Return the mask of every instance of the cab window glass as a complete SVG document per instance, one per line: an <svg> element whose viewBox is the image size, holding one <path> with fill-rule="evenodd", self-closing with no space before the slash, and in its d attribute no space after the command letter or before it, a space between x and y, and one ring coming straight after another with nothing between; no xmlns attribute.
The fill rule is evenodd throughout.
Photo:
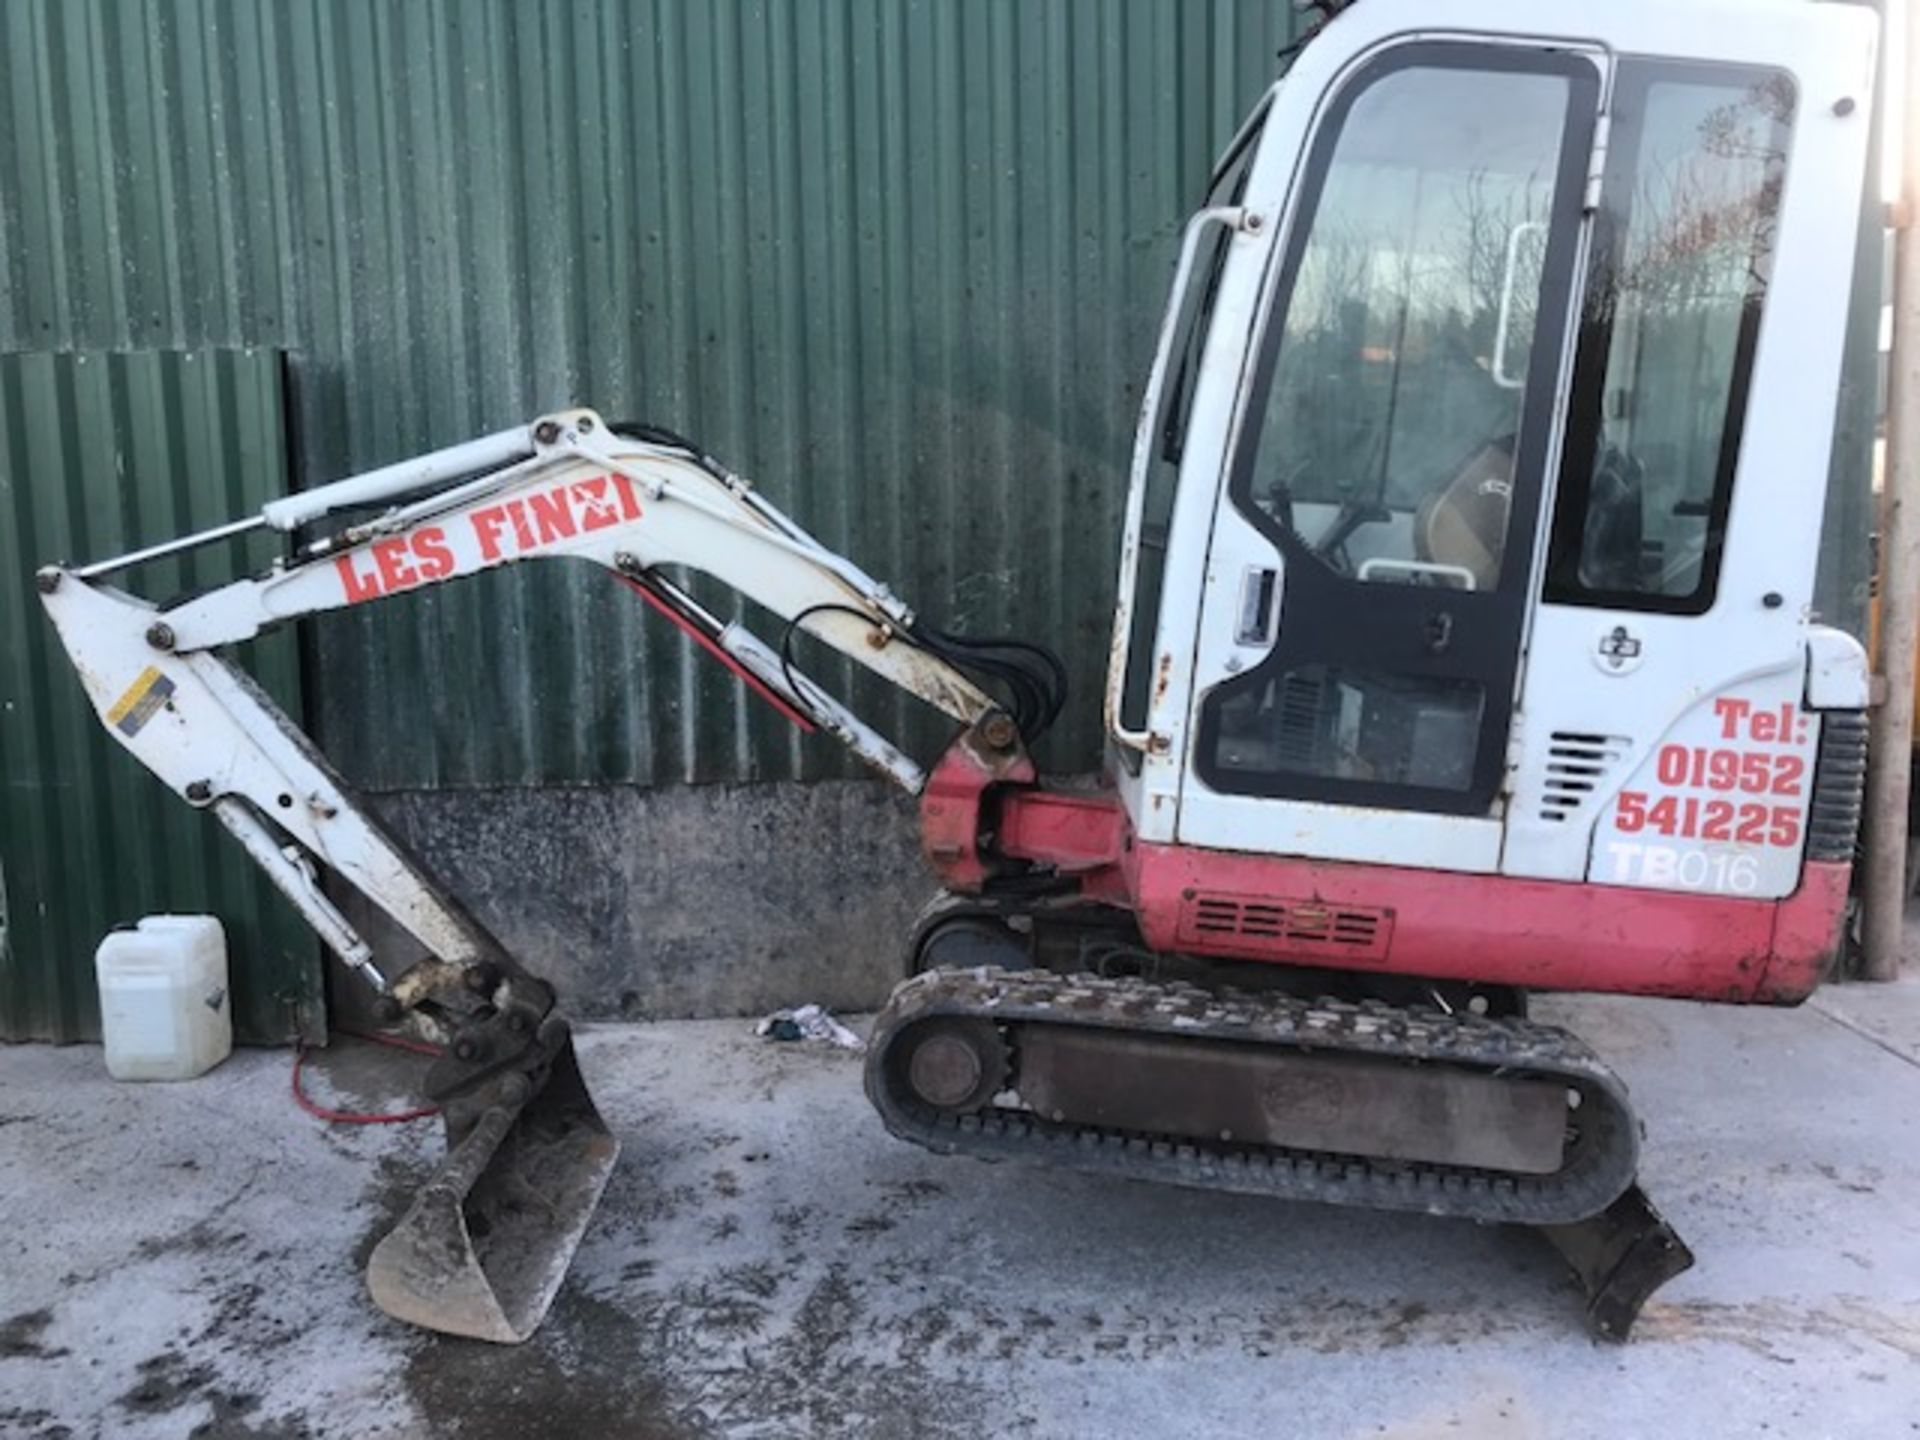
<svg viewBox="0 0 1920 1440"><path fill-rule="evenodd" d="M1561 75L1416 67L1387 75L1358 96L1339 135L1285 312L1250 497L1323 564L1360 581L1486 590L1497 587L1507 546L1514 457L1565 125L1569 81Z"/></svg>
<svg viewBox="0 0 1920 1440"><path fill-rule="evenodd" d="M1712 604L1737 461L1748 383L1769 277L1795 99L1791 79L1781 72L1631 60L1623 63L1613 109L1613 130L1585 297L1547 583L1549 598L1625 608L1697 613Z"/></svg>

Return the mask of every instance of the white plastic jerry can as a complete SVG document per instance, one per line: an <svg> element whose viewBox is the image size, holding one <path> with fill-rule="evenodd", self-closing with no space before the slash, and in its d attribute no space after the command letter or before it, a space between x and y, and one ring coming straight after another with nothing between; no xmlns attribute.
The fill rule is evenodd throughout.
<svg viewBox="0 0 1920 1440"><path fill-rule="evenodd" d="M95 954L107 1070L117 1080L164 1080L196 1078L220 1063L232 1050L232 1028L225 935L220 921L215 917L162 915L144 917L135 928L112 931L104 938Z"/></svg>

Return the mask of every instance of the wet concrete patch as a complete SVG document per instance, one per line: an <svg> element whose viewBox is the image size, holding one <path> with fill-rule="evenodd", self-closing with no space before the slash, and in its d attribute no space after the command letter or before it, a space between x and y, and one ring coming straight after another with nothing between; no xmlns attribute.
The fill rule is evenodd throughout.
<svg viewBox="0 0 1920 1440"><path fill-rule="evenodd" d="M43 1308L18 1314L0 1322L0 1358L57 1359L70 1353L66 1348L50 1347L43 1342L44 1333L53 1321L52 1311Z"/></svg>
<svg viewBox="0 0 1920 1440"><path fill-rule="evenodd" d="M252 1395L236 1398L217 1392L209 1393L210 1416L188 1432L187 1440L312 1440L316 1432L301 1418L262 1419L256 1413L259 1404Z"/></svg>
<svg viewBox="0 0 1920 1440"><path fill-rule="evenodd" d="M175 1417L184 1409L205 1410L205 1417L185 1431L188 1440L310 1440L314 1433L303 1417L260 1418L261 1397L251 1392L220 1386L217 1382L217 1367L211 1363L190 1361L182 1352L167 1351L139 1363L137 1383L118 1398L117 1405L125 1417ZM191 1354L210 1355L216 1353L196 1343Z"/></svg>
<svg viewBox="0 0 1920 1440"><path fill-rule="evenodd" d="M302 1066L302 1088L308 1097L324 1107L361 1115L388 1115L405 1113L428 1105L422 1089L431 1056L356 1035L336 1034L326 1048L309 1050ZM405 1123L429 1133L437 1132L441 1122L433 1116ZM341 1137L355 1127L342 1127L322 1133Z"/></svg>
<svg viewBox="0 0 1920 1440"><path fill-rule="evenodd" d="M651 1352L641 1324L622 1310L571 1288L563 1292L540 1332L528 1344L508 1347L444 1337L420 1336L409 1346L403 1381L418 1413L434 1418L434 1433L456 1440L518 1440L541 1434L605 1437L609 1440L672 1440L700 1432L672 1416L664 1383L646 1362ZM483 1406L472 1403L476 1394L489 1397Z"/></svg>
<svg viewBox="0 0 1920 1440"><path fill-rule="evenodd" d="M140 1362L137 1368L140 1377L134 1386L120 1396L117 1402L122 1409L137 1414L146 1414L170 1412L198 1399L213 1381L216 1372L210 1364L190 1362L183 1354L168 1351Z"/></svg>
<svg viewBox="0 0 1920 1440"><path fill-rule="evenodd" d="M71 1440L73 1432L71 1427L56 1421L51 1411L44 1409L11 1408L0 1406L0 1434L11 1436L30 1437L34 1440Z"/></svg>

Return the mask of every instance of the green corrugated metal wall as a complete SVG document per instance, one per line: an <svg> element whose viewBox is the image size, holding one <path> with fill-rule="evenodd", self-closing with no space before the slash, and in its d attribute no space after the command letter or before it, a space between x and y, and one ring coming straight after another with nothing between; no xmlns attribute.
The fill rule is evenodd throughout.
<svg viewBox="0 0 1920 1440"><path fill-rule="evenodd" d="M944 625L1043 638L1071 655L1078 697L1047 759L1092 764L1126 450L1178 228L1218 148L1274 72L1293 20L1288 0L926 0L673 0L527 4L527 0L148 0L11 0L0 8L10 92L0 101L0 195L0 348L259 345L294 351L300 472L308 483L445 444L574 400L689 432ZM602 576L532 567L321 622L317 724L346 773L368 787L747 779L843 772L832 742L800 742ZM860 690L876 720L898 726L903 701Z"/></svg>
<svg viewBox="0 0 1920 1440"><path fill-rule="evenodd" d="M102 731L34 594L33 573L40 563L120 554L146 538L184 533L257 508L285 490L280 358L270 352L0 355L0 1039L80 1039L100 1033L91 954L108 927L160 910L217 913L227 928L236 1036L247 1041L277 1041L322 1030L319 953L311 932L219 826L179 802ZM246 574L272 554L235 542L133 571L124 583L152 599ZM299 714L299 661L293 635L281 632L247 648L249 667L281 704Z"/></svg>
<svg viewBox="0 0 1920 1440"><path fill-rule="evenodd" d="M262 347L291 351L295 477L310 484L579 402L688 431L947 627L1032 635L1068 653L1078 696L1044 759L1064 769L1092 764L1126 450L1178 228L1218 147L1275 71L1294 20L1286 0L9 0L0 7L0 351ZM347 775L370 788L817 777L846 767L832 742L801 742L601 577L538 565L327 619L315 625L313 719ZM1870 382L1849 384L1837 461L1847 541L1830 546L1822 593L1849 620L1862 591ZM1869 375L1878 295L1861 295L1856 380ZM898 732L903 701L862 688L860 707ZM131 540L174 534L176 517L154 517Z"/></svg>

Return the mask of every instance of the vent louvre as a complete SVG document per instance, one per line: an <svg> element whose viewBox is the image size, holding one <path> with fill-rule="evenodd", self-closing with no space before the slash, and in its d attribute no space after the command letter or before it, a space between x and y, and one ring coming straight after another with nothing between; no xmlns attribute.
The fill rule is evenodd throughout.
<svg viewBox="0 0 1920 1440"><path fill-rule="evenodd" d="M1821 730L1809 816L1806 859L1818 861L1853 861L1863 809L1869 722L1863 711L1831 711L1820 713Z"/></svg>
<svg viewBox="0 0 1920 1440"><path fill-rule="evenodd" d="M1191 892L1183 898L1179 932L1180 942L1204 953L1241 954L1280 959L1384 959L1391 939L1392 910L1216 892Z"/></svg>
<svg viewBox="0 0 1920 1440"><path fill-rule="evenodd" d="M1565 822L1585 804L1631 747L1628 738L1587 732L1557 731L1550 733L1547 759L1544 769L1539 817L1550 822Z"/></svg>

